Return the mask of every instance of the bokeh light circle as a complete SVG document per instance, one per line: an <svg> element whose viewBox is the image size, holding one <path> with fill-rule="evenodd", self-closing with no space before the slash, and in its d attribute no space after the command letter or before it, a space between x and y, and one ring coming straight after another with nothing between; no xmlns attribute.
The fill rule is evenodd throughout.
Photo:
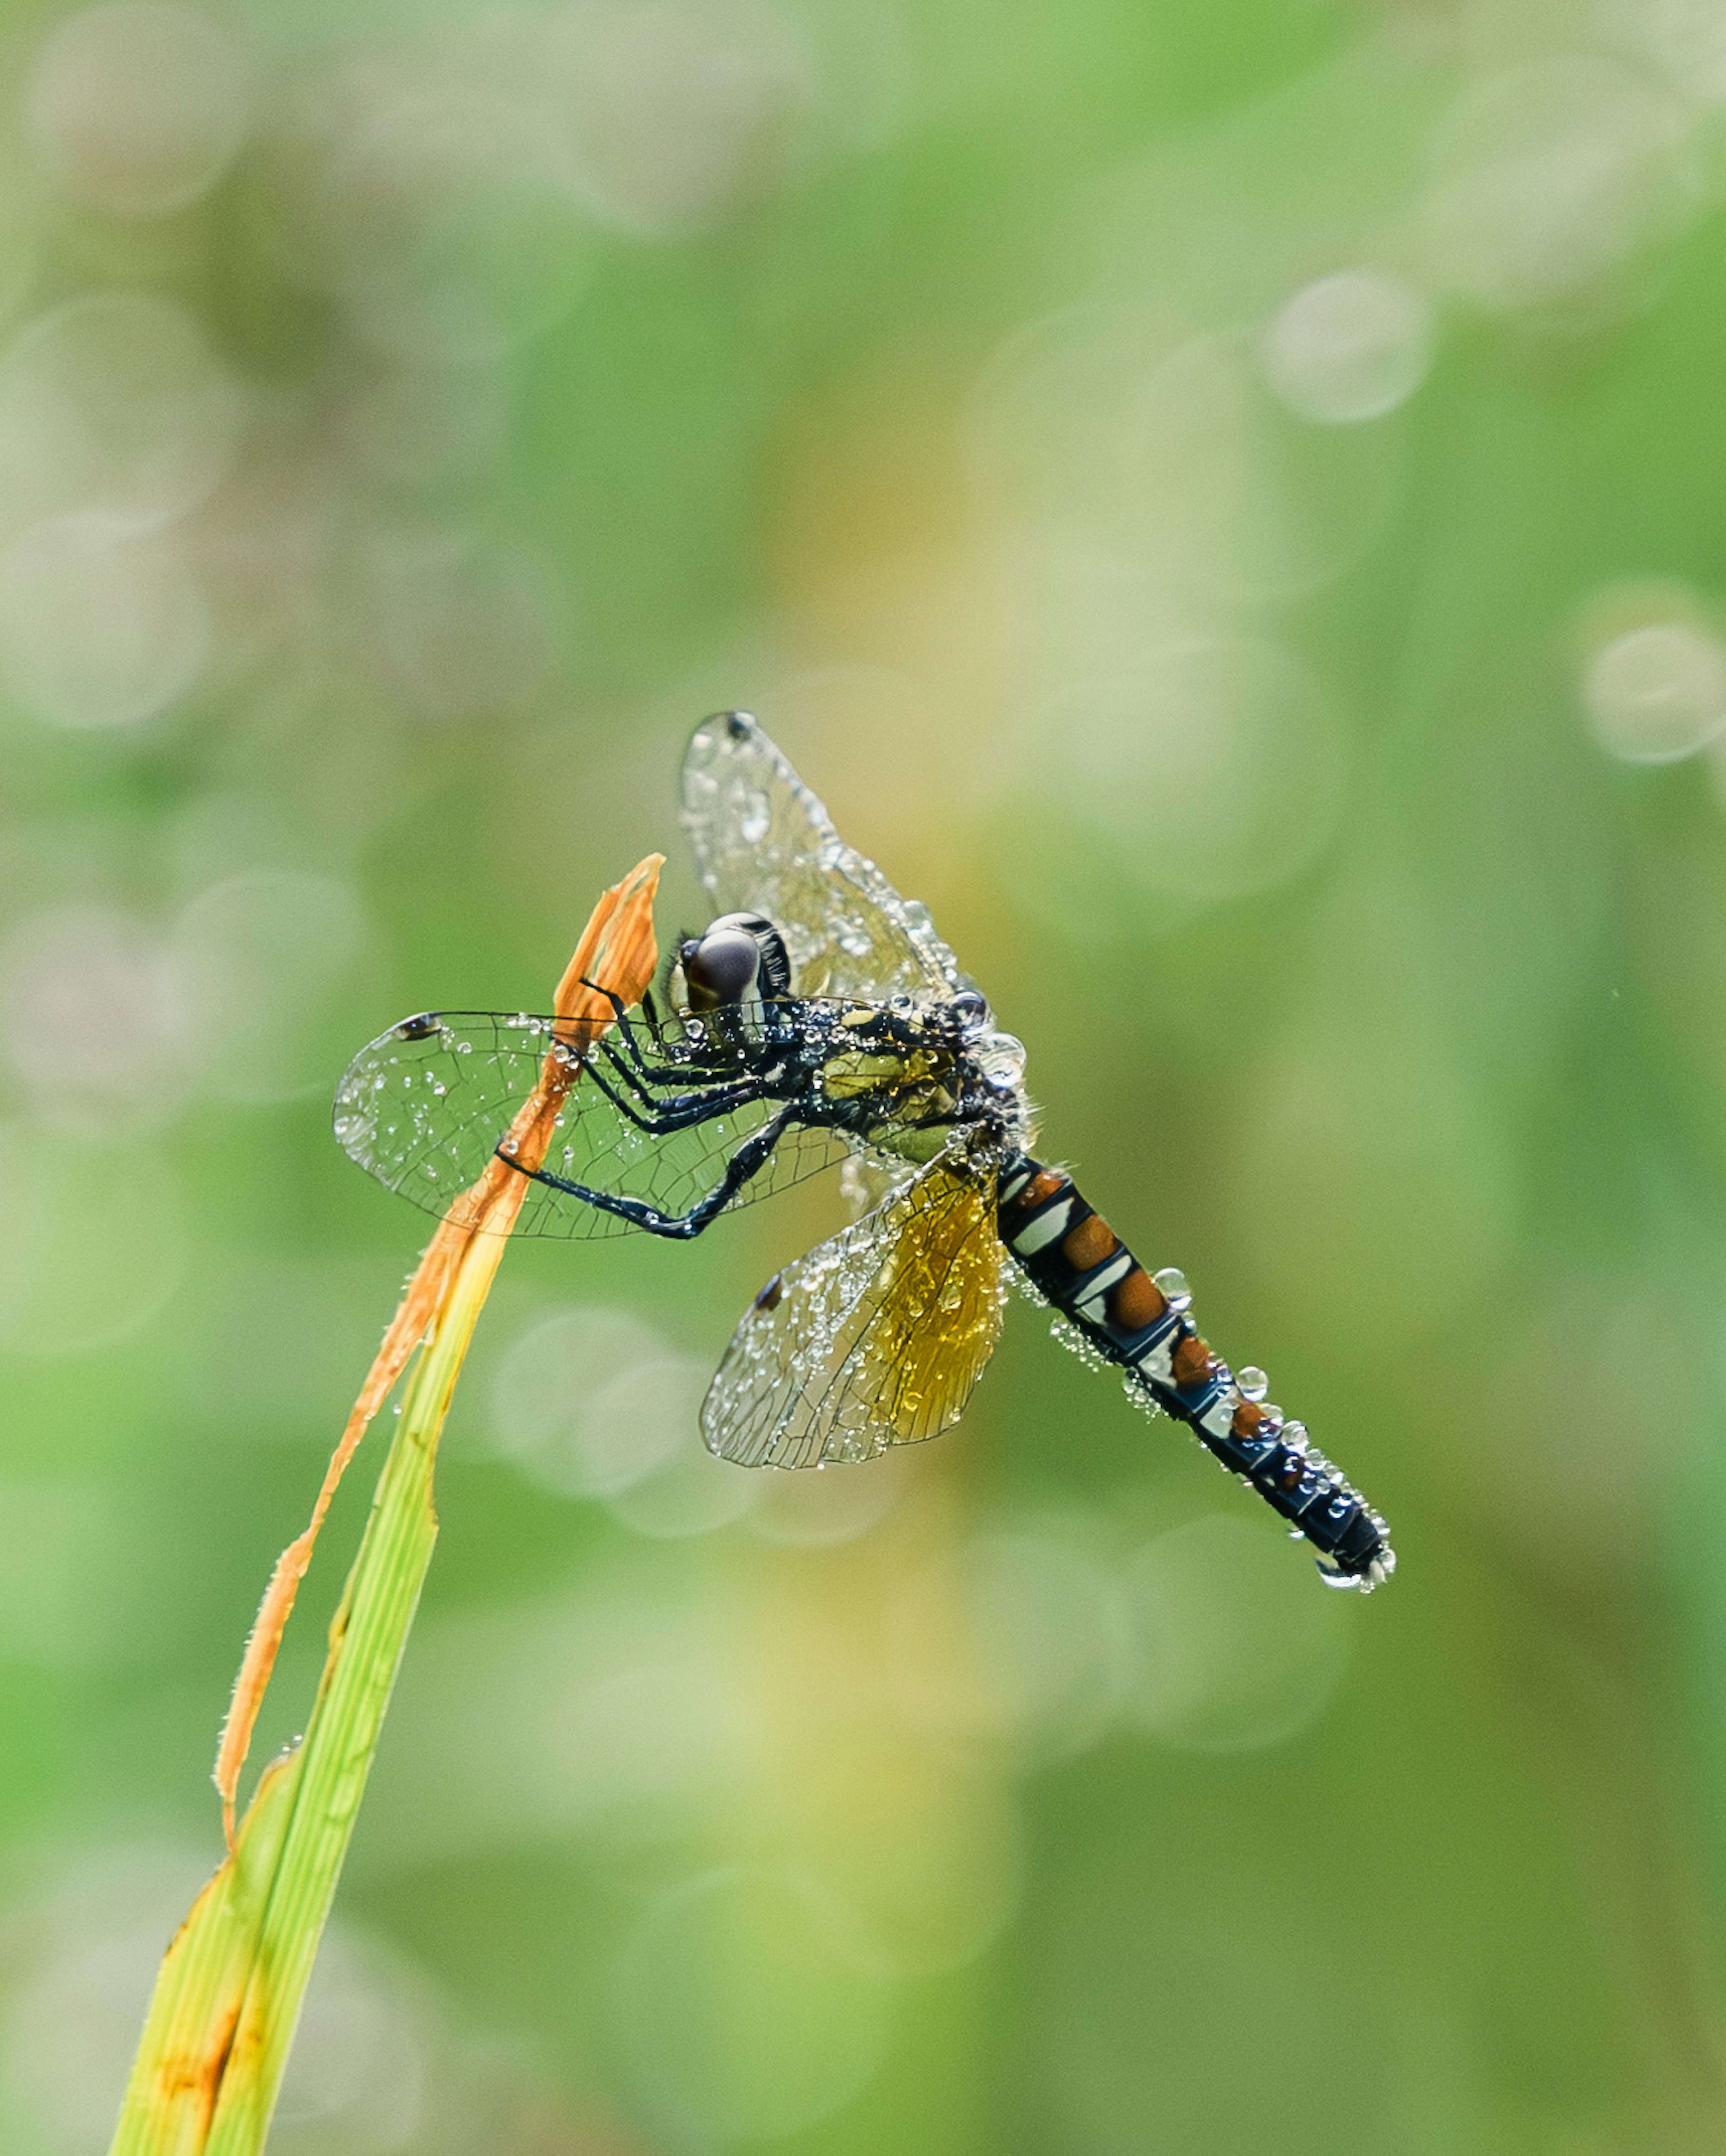
<svg viewBox="0 0 1726 2156"><path fill-rule="evenodd" d="M244 398L192 317L168 300L143 293L119 291L85 295L39 316L17 333L0 362L0 533L11 534L62 511L98 511L140 529L172 521L203 501L224 478L239 444L245 414Z"/></svg>
<svg viewBox="0 0 1726 2156"><path fill-rule="evenodd" d="M1171 643L1151 653L1138 672L1077 682L1031 716L1033 766L1027 788L1053 839L1030 865L1064 887L1110 878L1190 906L1239 898L1282 882L1313 859L1333 833L1344 799L1349 744L1337 706L1309 670L1279 649L1256 639L1201 638Z"/></svg>
<svg viewBox="0 0 1726 2156"><path fill-rule="evenodd" d="M1611 638L1594 651L1586 665L1582 695L1591 731L1607 752L1628 762L1661 763L1683 759L1697 752L1726 726L1726 642L1699 622L1673 619L1646 623Z"/></svg>
<svg viewBox="0 0 1726 2156"><path fill-rule="evenodd" d="M1677 95L1698 105L1716 106L1726 102L1726 9L1718 0L1595 0L1594 21L1616 49L1666 75Z"/></svg>
<svg viewBox="0 0 1726 2156"><path fill-rule="evenodd" d="M640 1917L623 1949L614 1995L625 2071L645 2103L687 2131L726 2141L784 2135L816 2123L860 2092L881 2061L888 2034L887 1990L855 1949L844 1912L812 1881L789 1871L738 1866L706 1872L657 1899Z"/></svg>
<svg viewBox="0 0 1726 2156"><path fill-rule="evenodd" d="M491 1388L491 1422L496 1448L535 1482L558 1495L614 1499L674 1460L689 1433L684 1423L691 1389L689 1369L655 1328L624 1311L594 1306L566 1310L542 1318L516 1337L498 1367Z"/></svg>
<svg viewBox="0 0 1726 2156"><path fill-rule="evenodd" d="M1045 516L1100 515L1113 511L1121 491L1120 450L1130 403L1146 377L1174 348L1167 322L1152 311L1092 303L1033 317L1018 326L984 369L972 393L966 426L966 446L979 476L1004 491L1015 506Z"/></svg>
<svg viewBox="0 0 1726 2156"><path fill-rule="evenodd" d="M176 968L165 942L135 918L114 908L83 906L48 909L18 921L0 944L0 1052L25 1085L45 1121L77 1124L98 1117L105 1124L146 1121L177 1101L183 1090L184 1009Z"/></svg>
<svg viewBox="0 0 1726 2156"><path fill-rule="evenodd" d="M570 191L594 221L638 236L668 237L698 229L778 188L801 146L816 90L811 62L788 13L742 0L614 0L570 8L562 18L548 76Z"/></svg>
<svg viewBox="0 0 1726 2156"><path fill-rule="evenodd" d="M167 710L193 687L208 658L213 631L210 607L198 581L170 541L137 533L105 512L88 512L54 517L20 535L0 556L0 671L15 699L32 716L74 731L135 726Z"/></svg>
<svg viewBox="0 0 1726 2156"><path fill-rule="evenodd" d="M123 216L147 217L179 209L204 193L229 163L244 137L249 118L249 86L246 58L214 17L199 8L165 0L110 0L70 15L54 27L35 56L23 93L25 124L42 169L64 193L84 204Z"/></svg>
<svg viewBox="0 0 1726 2156"><path fill-rule="evenodd" d="M1542 59L1482 81L1462 97L1439 131L1424 218L1432 267L1451 289L1492 312L1553 308L1604 289L1640 251L1676 231L1699 198L1687 110L1657 78L1601 55L1568 53Z"/></svg>
<svg viewBox="0 0 1726 2156"><path fill-rule="evenodd" d="M585 1444L589 1451L633 1466L645 1460L650 1464L610 1499L613 1514L639 1533L659 1539L674 1539L711 1532L747 1514L759 1502L764 1477L742 1471L709 1453L699 1434L699 1409L711 1378L711 1364L691 1357L664 1353L627 1365L588 1394L582 1414Z"/></svg>
<svg viewBox="0 0 1726 2156"><path fill-rule="evenodd" d="M172 943L187 1015L190 1055L210 1091L254 1105L290 1100L322 1091L341 1066L344 1043L329 1025L333 1001L368 946L369 922L357 891L343 879L306 871L262 869L223 878L186 906L174 927Z"/></svg>
<svg viewBox="0 0 1726 2156"><path fill-rule="evenodd" d="M1261 366L1271 391L1297 416L1323 424L1348 424L1379 418L1398 408L1420 387L1431 360L1432 311L1424 295L1407 283L1381 270L1357 269L1337 273L1301 288L1274 314L1261 340Z"/></svg>
<svg viewBox="0 0 1726 2156"><path fill-rule="evenodd" d="M971 1634L991 1707L1028 1758L1050 1758L1075 1753L1098 1738L1119 1706L1126 1668L1126 1646L1120 1604L1112 1579L1102 1562L1071 1539L1026 1525L976 1537L963 1554L963 1586Z"/></svg>
<svg viewBox="0 0 1726 2156"><path fill-rule="evenodd" d="M758 1496L752 1514L751 1532L770 1543L794 1547L827 1547L856 1540L887 1517L906 1491L915 1469L902 1453L890 1452L880 1458L861 1464L826 1463L818 1469L753 1472L745 1478L758 1486Z"/></svg>
<svg viewBox="0 0 1726 2156"><path fill-rule="evenodd" d="M178 1285L187 1257L181 1199L176 1178L150 1147L138 1141L81 1132L76 1137L45 1123L20 1120L0 1125L0 1217L7 1224L0 1245L0 1346L21 1355L49 1356L80 1353L119 1341L152 1317Z"/></svg>
<svg viewBox="0 0 1726 2156"><path fill-rule="evenodd" d="M412 1971L393 1953L362 1935L338 1925L321 1944L284 2075L273 2133L291 2148L296 2142L312 2146L336 2136L344 2156L395 2156L419 2143L434 2103L431 2030L414 2008L422 2005Z"/></svg>
<svg viewBox="0 0 1726 2156"><path fill-rule="evenodd" d="M0 2119L22 2135L29 2156L78 2156L104 2146L110 2134L163 1945L210 1870L205 1851L165 1842L118 1841L87 1846L31 1893L13 1892L0 1916L0 1932L8 1944L4 1986L0 1988Z"/></svg>
<svg viewBox="0 0 1726 2156"><path fill-rule="evenodd" d="M1320 588L1348 571L1383 531L1395 506L1400 484L1399 454L1390 429L1363 424L1315 428L1302 422L1267 385L1252 339L1232 331L1192 338L1153 367L1136 383L1119 420L1112 450L1123 490L1117 522L1097 533L1119 548L1151 558L1176 588L1209 600L1256 603Z"/></svg>
<svg viewBox="0 0 1726 2156"><path fill-rule="evenodd" d="M296 278L341 303L352 332L387 355L422 364L475 365L494 360L547 329L573 307L588 276L593 250L558 164L553 134L529 100L496 91L484 82L392 64L355 64L311 85L279 120L264 146L270 181L254 203L267 243Z"/></svg>
<svg viewBox="0 0 1726 2156"><path fill-rule="evenodd" d="M684 1430L684 1440L665 1463L609 1502L613 1515L637 1533L658 1540L681 1539L714 1532L751 1514L760 1498L759 1479L711 1455L701 1442L693 1411L711 1376L706 1366L683 1373L680 1386L686 1414L676 1426Z"/></svg>
<svg viewBox="0 0 1726 2156"><path fill-rule="evenodd" d="M1168 1743L1194 1751L1239 1751L1266 1748L1291 1738L1323 1712L1341 1675L1348 1650L1348 1614L1338 1598L1320 1590L1309 1563L1289 1550L1273 1529L1219 1513L1195 1520L1145 1543L1128 1563L1122 1582L1136 1665L1128 1697L1128 1717Z"/></svg>

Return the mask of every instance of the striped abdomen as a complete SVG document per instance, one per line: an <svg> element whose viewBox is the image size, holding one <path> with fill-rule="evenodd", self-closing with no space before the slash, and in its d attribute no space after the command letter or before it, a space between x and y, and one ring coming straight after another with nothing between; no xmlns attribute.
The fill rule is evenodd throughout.
<svg viewBox="0 0 1726 2156"><path fill-rule="evenodd" d="M1330 1464L1307 1445L1304 1428L1251 1399L1194 1330L1184 1290L1172 1281L1167 1295L1078 1192L1070 1176L1020 1154L1002 1169L999 1188L999 1225L1002 1241L1036 1289L1070 1321L1089 1346L1116 1364L1163 1409L1187 1424L1216 1458L1250 1485L1333 1563L1319 1568L1328 1582L1370 1591L1395 1569L1384 1522Z"/></svg>

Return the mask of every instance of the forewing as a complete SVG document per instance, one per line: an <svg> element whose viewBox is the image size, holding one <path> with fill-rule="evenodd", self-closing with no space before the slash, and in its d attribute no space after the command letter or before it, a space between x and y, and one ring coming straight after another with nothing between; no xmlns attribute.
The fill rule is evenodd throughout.
<svg viewBox="0 0 1726 2156"><path fill-rule="evenodd" d="M1004 1292L992 1173L978 1174L953 1150L888 1197L876 1210L789 1265L763 1293L738 1325L703 1404L701 1426L710 1450L744 1466L793 1467L866 1459L892 1445L934 1436L956 1421L999 1339Z"/></svg>
<svg viewBox="0 0 1726 2156"><path fill-rule="evenodd" d="M492 1013L439 1013L403 1022L361 1051L341 1081L336 1099L335 1135L349 1156L388 1188L438 1216L478 1178L538 1078L547 1054L561 1054L551 1017ZM564 1098L542 1164L548 1172L614 1194L639 1198L665 1214L684 1213L717 1184L730 1154L773 1113L773 1103L751 1103L667 1135L643 1132L582 1071ZM582 1240L629 1232L633 1224L542 1183L532 1181L514 1234ZM841 1143L823 1131L793 1129L731 1204L749 1204L819 1170L845 1154Z"/></svg>
<svg viewBox="0 0 1726 2156"><path fill-rule="evenodd" d="M943 996L963 983L952 954L936 932L922 905L902 899L873 863L842 843L824 808L754 718L732 712L705 721L691 737L683 767L681 821L716 914L737 911L759 911L784 935L799 997Z"/></svg>

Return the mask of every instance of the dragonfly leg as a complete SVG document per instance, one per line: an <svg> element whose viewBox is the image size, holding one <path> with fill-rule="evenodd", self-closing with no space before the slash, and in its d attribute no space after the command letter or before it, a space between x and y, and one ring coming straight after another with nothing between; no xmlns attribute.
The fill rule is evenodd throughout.
<svg viewBox="0 0 1726 2156"><path fill-rule="evenodd" d="M681 1093L668 1098L656 1097L673 1083L690 1084L691 1074L678 1066L662 1066L668 1075L648 1075L633 1066L607 1041L597 1045L624 1084L654 1110L675 1110L706 1101L720 1108L759 1096L758 1081L737 1079L734 1071L727 1075L729 1082L712 1082L705 1091ZM596 1069L590 1055L585 1067L593 1075ZM609 1097L617 1100L608 1086L602 1085Z"/></svg>
<svg viewBox="0 0 1726 2156"><path fill-rule="evenodd" d="M718 1081L734 1075L738 1063L735 1055L722 1053L717 1056L685 1054L670 1060L652 1060L644 1051L628 1014L627 1008L615 993L584 978L581 983L605 998L612 1007L615 1025L625 1045L634 1075L647 1081L660 1083L699 1081L710 1077ZM615 1060L619 1052L606 1036L599 1043L609 1049Z"/></svg>
<svg viewBox="0 0 1726 2156"><path fill-rule="evenodd" d="M650 1063L640 1045L622 999L614 992L584 977L581 984L607 1000L611 1008L617 1029L624 1044L635 1075L651 1081L677 1070L676 1065ZM610 1050L614 1060L620 1060L614 1047Z"/></svg>
<svg viewBox="0 0 1726 2156"><path fill-rule="evenodd" d="M599 1191L543 1170L520 1172L655 1234L678 1240L690 1240L701 1234L747 1181L763 1166L792 1119L793 1108L789 1103L740 1147L731 1158L719 1183L696 1204L681 1215L669 1215L642 1200Z"/></svg>
<svg viewBox="0 0 1726 2156"><path fill-rule="evenodd" d="M648 1103L654 1112L643 1116L602 1077L592 1060L586 1065L587 1075L604 1096L636 1128L657 1136L695 1126L760 1098L759 1089L753 1085Z"/></svg>

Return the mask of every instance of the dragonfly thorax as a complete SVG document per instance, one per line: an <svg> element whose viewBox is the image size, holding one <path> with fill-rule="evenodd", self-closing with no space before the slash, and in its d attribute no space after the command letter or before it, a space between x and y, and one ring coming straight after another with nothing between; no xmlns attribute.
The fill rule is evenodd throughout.
<svg viewBox="0 0 1726 2156"><path fill-rule="evenodd" d="M935 1158L961 1126L1004 1153L1027 1142L1031 1118L1022 1086L1023 1048L1011 1036L994 1031L984 998L967 990L937 1002L917 1004L900 998L886 1005L859 1005L822 1019L818 1084L823 1101L838 1127L879 1152L921 1163Z"/></svg>

